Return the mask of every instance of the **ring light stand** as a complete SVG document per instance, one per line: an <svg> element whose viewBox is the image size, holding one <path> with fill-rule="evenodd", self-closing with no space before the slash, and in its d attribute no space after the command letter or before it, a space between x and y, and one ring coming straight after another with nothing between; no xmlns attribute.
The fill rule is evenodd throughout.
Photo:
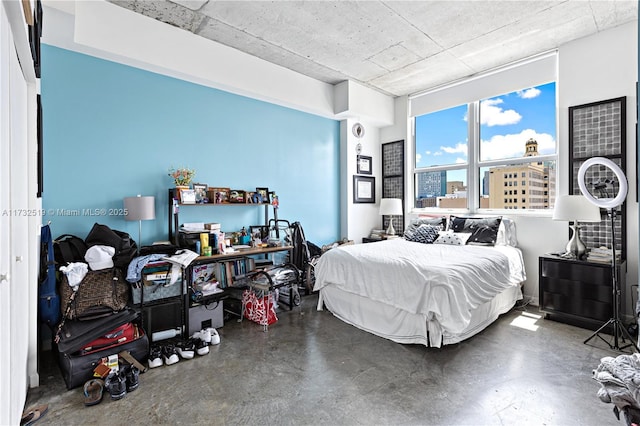
<svg viewBox="0 0 640 426"><path fill-rule="evenodd" d="M580 190L587 200L598 207L607 209L608 215L611 221L612 249L612 263L611 261L612 273L613 313L613 317L606 322L589 337L584 342L585 344L597 336L611 347L609 348L621 351L631 346L635 347L636 351L640 352L637 345L624 326L620 318L620 301L621 297L617 273L615 249L615 220L617 207L623 204L628 192L628 184L625 176L622 170L613 162L609 159L601 157L593 157L584 162L579 169L577 179ZM587 184L585 180L585 176L587 169L594 165L601 165L609 168L615 175L619 183L619 189L618 193L615 197L595 198L587 188ZM613 345L604 339L599 333L609 326L613 326ZM623 342L626 337L631 343L624 346L620 347L620 338Z"/></svg>

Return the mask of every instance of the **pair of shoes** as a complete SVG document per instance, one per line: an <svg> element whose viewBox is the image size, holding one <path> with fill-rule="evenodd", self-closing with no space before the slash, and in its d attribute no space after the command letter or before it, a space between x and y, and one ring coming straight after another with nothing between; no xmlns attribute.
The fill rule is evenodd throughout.
<svg viewBox="0 0 640 426"><path fill-rule="evenodd" d="M196 342L194 338L189 338L177 344L176 348L179 355L184 359L191 359L195 356L196 346Z"/></svg>
<svg viewBox="0 0 640 426"><path fill-rule="evenodd" d="M127 394L126 376L123 368L119 372L113 371L109 374L105 380L104 386L108 391L110 395L112 400L117 400L122 399Z"/></svg>
<svg viewBox="0 0 640 426"><path fill-rule="evenodd" d="M91 379L84 384L84 406L91 406L99 404L103 400L104 381L100 379Z"/></svg>
<svg viewBox="0 0 640 426"><path fill-rule="evenodd" d="M167 344L162 347L162 354L165 365L172 365L180 361L176 347L172 344Z"/></svg>
<svg viewBox="0 0 640 426"><path fill-rule="evenodd" d="M210 345L216 345L220 343L220 336L215 328L207 328L193 334L193 338L199 339L205 342Z"/></svg>
<svg viewBox="0 0 640 426"><path fill-rule="evenodd" d="M29 426L31 425L41 418L47 413L48 409L48 404L41 404L43 405L38 405L30 408L30 409L24 411L21 418L20 426Z"/></svg>
<svg viewBox="0 0 640 426"><path fill-rule="evenodd" d="M161 347L157 345L153 345L150 349L150 351L148 359L148 364L149 368L154 368L162 366L164 363L162 357L162 349Z"/></svg>

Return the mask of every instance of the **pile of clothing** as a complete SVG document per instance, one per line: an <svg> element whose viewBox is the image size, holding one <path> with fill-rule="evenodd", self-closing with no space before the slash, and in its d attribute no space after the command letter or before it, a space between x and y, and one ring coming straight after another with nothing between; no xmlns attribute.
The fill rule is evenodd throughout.
<svg viewBox="0 0 640 426"><path fill-rule="evenodd" d="M601 363L593 372L593 378L600 383L601 387L597 394L601 401L614 404L614 413L619 421L620 417L620 412L624 413L628 425L640 425L640 354L635 353L630 355L621 355L617 357L605 357L601 359Z"/></svg>

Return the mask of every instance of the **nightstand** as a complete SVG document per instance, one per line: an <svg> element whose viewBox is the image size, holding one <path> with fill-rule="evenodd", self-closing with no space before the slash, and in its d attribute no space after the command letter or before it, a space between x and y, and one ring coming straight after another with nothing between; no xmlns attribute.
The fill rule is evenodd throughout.
<svg viewBox="0 0 640 426"><path fill-rule="evenodd" d="M363 237L362 239L362 243L367 243L376 242L384 240L396 238L400 238L400 236L398 235L386 235L382 234L381 238L377 238Z"/></svg>
<svg viewBox="0 0 640 426"><path fill-rule="evenodd" d="M566 259L556 256L548 255L539 257L539 308L547 318L590 329L595 330L612 317L613 313L612 268L610 264L606 264ZM626 262L622 261L617 265L619 284L620 288L624 288L626 276Z"/></svg>

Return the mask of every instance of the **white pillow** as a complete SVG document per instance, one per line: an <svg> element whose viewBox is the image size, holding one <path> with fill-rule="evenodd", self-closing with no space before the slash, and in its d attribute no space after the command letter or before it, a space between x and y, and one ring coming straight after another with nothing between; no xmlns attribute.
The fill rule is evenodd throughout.
<svg viewBox="0 0 640 426"><path fill-rule="evenodd" d="M495 245L505 245L510 246L517 247L516 227L515 222L511 219L507 217L503 217L499 227L496 239Z"/></svg>
<svg viewBox="0 0 640 426"><path fill-rule="evenodd" d="M435 244L458 245L465 245L467 241L471 235L471 233L456 233L445 231L444 232L440 232L438 238L432 243Z"/></svg>

